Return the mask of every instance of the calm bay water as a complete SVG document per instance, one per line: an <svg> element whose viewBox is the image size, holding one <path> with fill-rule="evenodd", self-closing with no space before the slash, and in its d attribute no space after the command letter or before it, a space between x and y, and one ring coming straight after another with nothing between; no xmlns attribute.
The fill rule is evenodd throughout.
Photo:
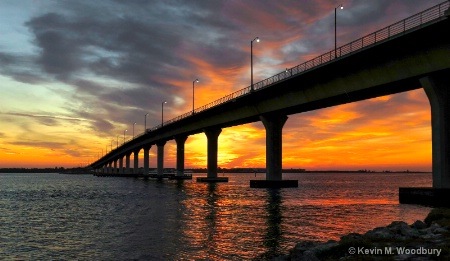
<svg viewBox="0 0 450 261"><path fill-rule="evenodd" d="M303 173L299 174L284 174L284 179L299 179L299 187L275 190L249 188L249 179L265 179L264 174L225 174L229 179L228 183L211 184L197 183L194 178L206 174L195 174L193 181L163 181L128 178L101 178L88 175L34 174L0 174L0 260L201 260L243 260L285 253L300 240L327 241L351 232L363 233L375 227L388 225L396 219L411 223L418 219L423 220L431 208L398 204L398 187L431 186L431 174L359 174Z"/></svg>

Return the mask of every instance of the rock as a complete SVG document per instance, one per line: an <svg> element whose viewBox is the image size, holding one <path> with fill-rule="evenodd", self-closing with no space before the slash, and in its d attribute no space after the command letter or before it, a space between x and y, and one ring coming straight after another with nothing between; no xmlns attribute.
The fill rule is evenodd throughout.
<svg viewBox="0 0 450 261"><path fill-rule="evenodd" d="M382 239L390 239L394 238L395 234L391 230L387 228L380 227L369 231L363 236L368 239L373 239L377 240Z"/></svg>
<svg viewBox="0 0 450 261"><path fill-rule="evenodd" d="M358 233L350 233L350 234L343 236L339 239L342 241L346 241L344 242L353 241L358 241L362 239L363 237L364 236Z"/></svg>
<svg viewBox="0 0 450 261"><path fill-rule="evenodd" d="M422 221L418 220L416 221L412 224L413 229L414 228L419 229L423 229L427 228L427 225Z"/></svg>

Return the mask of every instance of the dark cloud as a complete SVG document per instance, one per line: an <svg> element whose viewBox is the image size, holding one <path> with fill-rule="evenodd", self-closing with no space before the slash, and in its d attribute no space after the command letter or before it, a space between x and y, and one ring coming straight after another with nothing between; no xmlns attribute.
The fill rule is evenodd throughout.
<svg viewBox="0 0 450 261"><path fill-rule="evenodd" d="M324 0L306 4L301 1L288 0L282 1L142 1L138 0L124 1L103 0L99 1L73 1L64 0L54 2L52 6L25 23L33 37L33 42L40 52L32 56L24 57L0 53L1 73L10 75L20 82L39 83L53 78L75 88L74 92L59 90L58 95L68 95L67 109L73 113L73 117L89 120L95 131L110 133L123 126L141 121L144 113L150 113L148 118L149 126L158 122L161 101L170 99L182 92L179 82L186 82L186 89L193 78L210 73L201 70L213 70L227 78L241 68L245 68L249 61L249 41L256 36L261 36L263 44L258 50L272 51L278 55L277 59L294 64L304 62L301 57L331 50L333 43L334 9L337 3ZM338 11L339 46L368 33L367 28L378 28L404 18L405 13L412 14L439 1L400 0L395 2L386 0L374 1L343 1L345 8ZM52 118L44 118L41 123L49 125L54 123ZM214 77L205 80L214 86ZM199 60L208 66L198 67ZM292 47L281 51L286 44ZM241 85L230 81L230 86ZM396 6L401 12L394 12Z"/></svg>
<svg viewBox="0 0 450 261"><path fill-rule="evenodd" d="M47 142L36 140L25 140L21 141L17 141L8 143L12 145L22 146L37 147L51 149L59 149L63 148L66 144L61 142Z"/></svg>

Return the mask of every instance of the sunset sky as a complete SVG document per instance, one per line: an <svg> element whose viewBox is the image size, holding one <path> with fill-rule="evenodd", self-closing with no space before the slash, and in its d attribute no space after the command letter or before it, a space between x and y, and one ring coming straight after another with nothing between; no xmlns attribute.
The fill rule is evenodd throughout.
<svg viewBox="0 0 450 261"><path fill-rule="evenodd" d="M75 167L93 162L103 153L123 142L124 130L128 139L132 137L133 123L136 122L134 135L143 132L146 112L148 129L161 123L161 103L166 100L163 117L167 120L192 110L192 82L197 78L201 81L195 85L195 108L250 85L250 41L258 36L262 41L254 44L254 81L256 82L329 51L334 48L334 10L341 2L345 9L337 11L337 37L339 46L442 2L442 0L314 0L287 0L275 1L247 0L199 1L85 0L1 0L0 5L0 167ZM304 168L310 170L356 170L360 169L383 170L410 170L431 171L431 143L430 106L424 90L418 90L290 116L283 130L283 168ZM224 129L219 138L219 167L265 167L265 132L261 122ZM189 137L185 147L186 168L206 168L206 135L198 134ZM165 167L175 167L176 147L175 141L169 141L165 148ZM151 148L150 167L156 167L156 145Z"/></svg>

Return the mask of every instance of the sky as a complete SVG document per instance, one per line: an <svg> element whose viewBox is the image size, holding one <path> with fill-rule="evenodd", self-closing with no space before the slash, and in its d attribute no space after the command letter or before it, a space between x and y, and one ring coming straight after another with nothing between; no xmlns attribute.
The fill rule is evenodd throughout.
<svg viewBox="0 0 450 261"><path fill-rule="evenodd" d="M199 82L195 84L195 108L250 85L250 41L258 36L262 41L253 44L254 82L259 81L334 49L334 11L342 3L345 9L337 9L337 46L343 45L437 4L443 0L282 0L278 1L258 0L196 0L182 1L160 0L95 0L0 0L0 156L0 167L76 167L86 165L127 140L149 128L161 124L161 106L164 101L164 121L192 110L192 82L198 78ZM304 168L308 170L408 170L431 171L431 118L429 102L423 89L412 91L289 116L283 130L283 168ZM223 129L219 139L218 166L225 168L265 167L265 131L261 122ZM185 168L206 168L206 135L199 134L188 137L185 147ZM169 141L165 147L165 167L176 167L176 141ZM156 167L156 146L152 146L149 167ZM141 150L140 167L144 155Z"/></svg>

